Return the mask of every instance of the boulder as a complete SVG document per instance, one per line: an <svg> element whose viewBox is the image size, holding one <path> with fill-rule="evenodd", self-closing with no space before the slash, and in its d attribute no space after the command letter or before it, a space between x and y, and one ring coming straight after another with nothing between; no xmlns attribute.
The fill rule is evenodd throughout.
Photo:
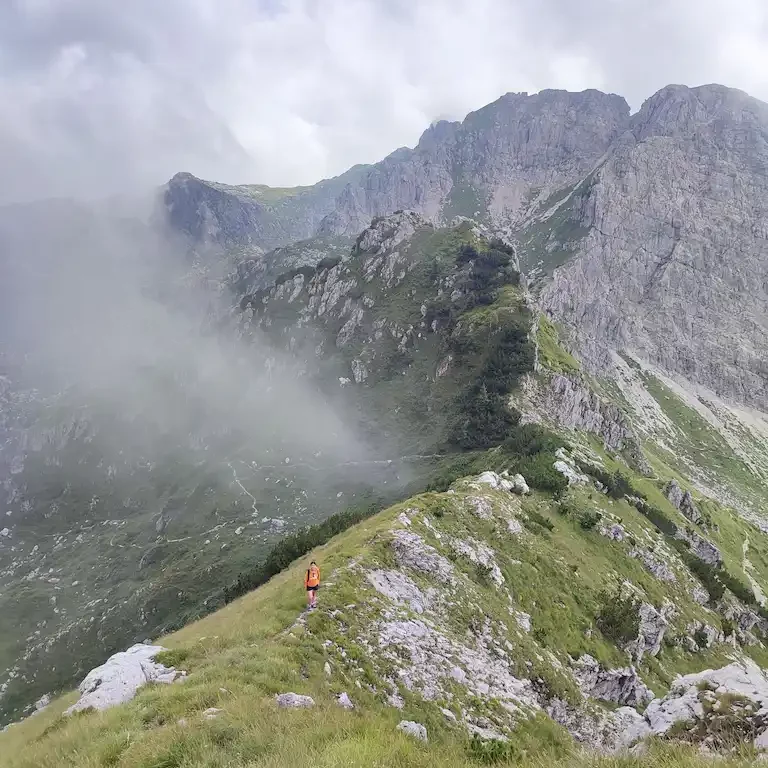
<svg viewBox="0 0 768 768"><path fill-rule="evenodd" d="M148 683L172 683L186 676L186 672L167 667L153 660L155 656L166 649L161 646L141 644L136 644L127 650L113 655L102 665L90 671L78 688L81 695L78 701L65 711L69 714L90 708L102 710L131 700L142 686Z"/></svg>
<svg viewBox="0 0 768 768"><path fill-rule="evenodd" d="M500 476L495 472L491 471L485 471L478 476L474 482L480 484L487 485L496 490L505 488L505 479ZM507 484L510 481L506 481Z"/></svg>
<svg viewBox="0 0 768 768"><path fill-rule="evenodd" d="M424 742L428 742L427 731L424 725L411 721L402 720L397 726L397 730Z"/></svg>
<svg viewBox="0 0 768 768"><path fill-rule="evenodd" d="M278 706L282 708L310 708L314 706L315 702L310 696L295 694L297 693L289 692L288 693L276 694L275 699Z"/></svg>
<svg viewBox="0 0 768 768"><path fill-rule="evenodd" d="M585 653L574 664L574 676L582 692L587 696L629 707L642 707L653 699L653 693L642 681L633 667L614 669L603 669L597 660Z"/></svg>
<svg viewBox="0 0 768 768"><path fill-rule="evenodd" d="M350 710L354 709L354 705L350 698L346 692L342 692L337 698L337 704L341 707L345 709Z"/></svg>
<svg viewBox="0 0 768 768"><path fill-rule="evenodd" d="M218 716L223 710L219 708L214 707L210 707L203 712L203 717L208 720L212 720L217 718Z"/></svg>
<svg viewBox="0 0 768 768"><path fill-rule="evenodd" d="M530 489L527 482L522 474L516 473L512 479L512 492L521 495L525 495L530 494Z"/></svg>

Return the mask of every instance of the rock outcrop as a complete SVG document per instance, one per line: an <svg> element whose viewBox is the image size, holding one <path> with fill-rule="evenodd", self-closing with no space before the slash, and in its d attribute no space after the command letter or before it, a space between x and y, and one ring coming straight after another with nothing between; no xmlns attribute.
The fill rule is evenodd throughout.
<svg viewBox="0 0 768 768"><path fill-rule="evenodd" d="M77 702L67 710L67 714L91 708L99 710L103 710L131 700L142 686L151 683L172 683L183 678L187 673L166 667L154 660L155 656L166 649L161 646L137 644L127 650L113 655L102 665L90 671L78 688L81 695Z"/></svg>
<svg viewBox="0 0 768 768"><path fill-rule="evenodd" d="M282 708L296 709L309 708L314 707L315 703L312 697L306 695L302 695L291 692L278 694L275 695L275 700L278 706Z"/></svg>
<svg viewBox="0 0 768 768"><path fill-rule="evenodd" d="M580 688L585 695L622 706L637 707L642 707L654 698L653 693L642 681L634 668L603 669L597 660L585 653L574 664L574 675Z"/></svg>
<svg viewBox="0 0 768 768"><path fill-rule="evenodd" d="M542 303L570 332L588 365L599 368L609 348L624 349L727 397L768 411L765 308L768 304L768 262L764 257L768 242L768 176L767 105L739 91L714 84L693 88L675 85L666 87L645 102L626 130L614 143L605 161L588 177L573 215L582 237L575 245L578 255L556 271L552 283L544 288Z"/></svg>
<svg viewBox="0 0 768 768"><path fill-rule="evenodd" d="M746 726L745 730L755 733L754 740L757 747L765 747L768 743L768 679L762 669L750 659L744 659L717 670L708 670L679 678L674 682L668 694L651 702L644 714L653 734L665 734L677 723L684 722L693 730L711 720L728 715L736 721L731 726L735 734L740 725ZM709 735L704 728L701 740L705 741ZM732 711L735 704L738 711Z"/></svg>
<svg viewBox="0 0 768 768"><path fill-rule="evenodd" d="M640 619L638 637L626 647L635 663L639 663L644 655L656 656L661 649L661 645L669 623L667 617L674 607L670 605L664 605L660 611L648 603L642 603L639 608L639 615Z"/></svg>
<svg viewBox="0 0 768 768"><path fill-rule="evenodd" d="M690 490L683 491L676 480L670 480L665 489L665 494L669 500L688 520L697 525L702 523L703 519L701 514L694 502Z"/></svg>
<svg viewBox="0 0 768 768"><path fill-rule="evenodd" d="M462 123L436 122L424 133L415 149L401 149L371 168L357 181L349 184L337 199L334 212L322 223L321 231L337 233L357 233L373 218L401 209L414 209L436 223L448 222L455 216L486 217L500 223L519 221L530 207L532 199L546 199L555 189L575 183L588 173L613 141L628 125L629 109L623 98L590 90L580 93L546 90L536 94L510 93L466 117Z"/></svg>

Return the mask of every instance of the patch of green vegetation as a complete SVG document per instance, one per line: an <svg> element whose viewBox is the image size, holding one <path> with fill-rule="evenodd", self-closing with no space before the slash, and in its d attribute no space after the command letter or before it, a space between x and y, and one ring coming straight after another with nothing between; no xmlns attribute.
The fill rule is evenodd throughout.
<svg viewBox="0 0 768 768"><path fill-rule="evenodd" d="M675 446L676 453L688 458L696 468L712 473L723 485L731 485L737 490L741 488L760 495L764 492L759 479L734 452L720 433L698 412L686 404L658 378L647 372L643 372L642 379L645 387L658 403L668 418L680 431Z"/></svg>
<svg viewBox="0 0 768 768"><path fill-rule="evenodd" d="M638 599L631 595L625 596L618 592L614 593L604 592L599 597L601 605L596 622L602 634L621 647L638 637L640 621L639 609L640 603Z"/></svg>
<svg viewBox="0 0 768 768"><path fill-rule="evenodd" d="M518 235L520 246L520 262L523 269L528 273L536 269L547 275L570 259L574 252L574 246L589 234L590 228L581 226L578 220L578 207L575 202L581 198L575 193L567 202L563 204L547 217L536 220Z"/></svg>
<svg viewBox="0 0 768 768"><path fill-rule="evenodd" d="M566 374L578 374L581 369L580 363L566 350L561 345L557 328L551 320L541 312L538 317L538 327L536 338L539 354L539 362L551 371Z"/></svg>

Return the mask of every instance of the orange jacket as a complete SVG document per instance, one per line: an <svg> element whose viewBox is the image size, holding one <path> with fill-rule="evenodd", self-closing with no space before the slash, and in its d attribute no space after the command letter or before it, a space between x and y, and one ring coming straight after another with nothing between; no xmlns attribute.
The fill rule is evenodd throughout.
<svg viewBox="0 0 768 768"><path fill-rule="evenodd" d="M305 587L315 587L319 586L320 582L320 572L319 568L315 565L311 565L309 569L306 571L305 578Z"/></svg>

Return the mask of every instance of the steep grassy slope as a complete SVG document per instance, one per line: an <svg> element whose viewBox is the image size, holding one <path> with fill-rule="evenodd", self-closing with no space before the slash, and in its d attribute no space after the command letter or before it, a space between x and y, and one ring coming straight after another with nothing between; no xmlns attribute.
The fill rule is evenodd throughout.
<svg viewBox="0 0 768 768"><path fill-rule="evenodd" d="M640 759L585 757L564 729L547 718L541 708L554 698L582 701L570 673L570 658L588 651L608 667L626 663L626 658L596 626L606 590L627 579L653 604L671 597L679 609L660 654L640 667L641 676L661 691L674 673L723 664L737 652L727 643L693 653L674 642L693 617L716 622L716 616L689 597L690 574L672 559L678 582L659 581L628 553L630 543L610 541L581 522L574 509L597 509L605 522L619 520L634 540L652 547L658 535L646 518L625 502L612 500L588 486L570 491L561 504L544 494L523 498L460 480L449 493L416 496L353 528L312 553L326 575L318 612L303 616L302 562L296 564L260 589L162 641L172 651L163 659L190 671L186 683L145 688L133 702L110 711L60 718L72 695L52 703L48 709L0 735L0 764L12 768L123 766L128 768L320 765L454 766L488 762L491 754L501 763L541 766L699 765L692 750L661 743ZM406 537L432 547L452 573L448 581L427 573L397 543ZM286 711L276 708L273 695L288 690L313 696L314 710ZM402 718L426 724L430 742L424 746L395 731ZM411 582L406 593L387 595L376 576L398 573ZM509 736L493 752L470 738L472 727ZM339 708L334 696L346 690L357 707L351 713ZM582 705L598 722L611 711L588 701ZM469 551L482 552L481 543L490 549L489 562L473 562ZM430 631L430 642L420 645L418 626ZM519 689L504 688L505 674L520 682ZM210 706L222 710L211 720L201 714ZM765 663L765 651L759 646L749 650ZM411 629L402 635L391 631L405 622ZM451 675L452 666L466 670L466 676Z"/></svg>

